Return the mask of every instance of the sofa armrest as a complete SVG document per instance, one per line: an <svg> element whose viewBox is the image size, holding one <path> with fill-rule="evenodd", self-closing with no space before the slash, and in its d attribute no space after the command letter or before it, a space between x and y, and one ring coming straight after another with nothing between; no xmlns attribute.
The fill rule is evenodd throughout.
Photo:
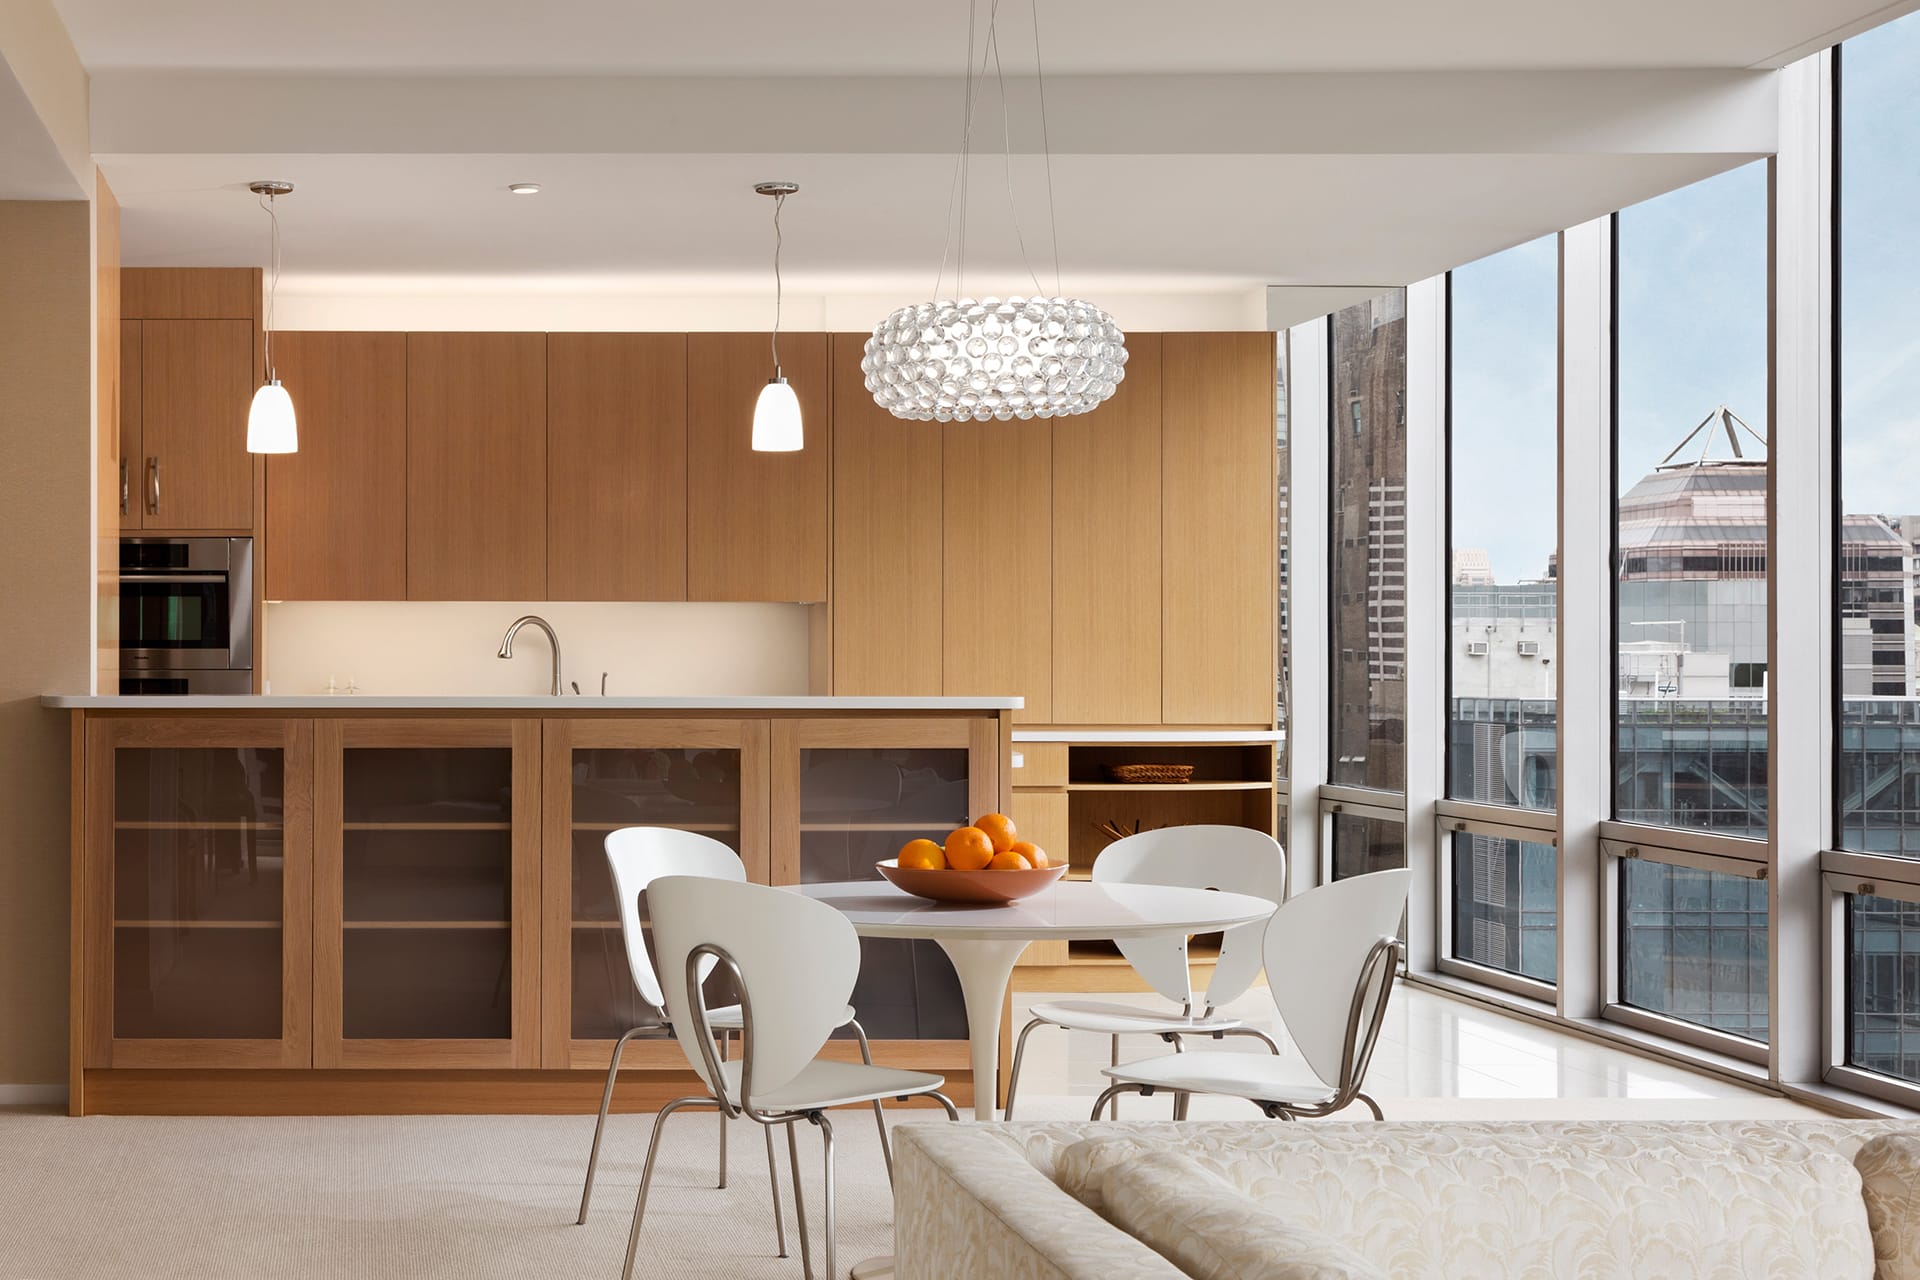
<svg viewBox="0 0 1920 1280"><path fill-rule="evenodd" d="M897 1280L960 1280L975 1277L997 1280L1189 1280L1185 1273L1150 1248L1112 1226L1061 1190L988 1125L936 1124L900 1125L895 1135L895 1273Z"/></svg>

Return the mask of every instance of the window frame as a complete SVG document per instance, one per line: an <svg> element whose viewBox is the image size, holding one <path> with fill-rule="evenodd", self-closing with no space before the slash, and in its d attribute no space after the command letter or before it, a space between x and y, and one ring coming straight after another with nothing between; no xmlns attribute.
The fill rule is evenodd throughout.
<svg viewBox="0 0 1920 1280"><path fill-rule="evenodd" d="M1437 900L1438 971L1449 976L1477 983L1548 1004L1557 1003L1558 984L1461 959L1453 955L1453 835L1464 834L1547 845L1559 850L1556 814L1465 802L1446 802L1436 806ZM1509 821L1508 813L1536 814L1547 821L1528 823ZM1556 912L1556 975L1561 955L1558 920Z"/></svg>

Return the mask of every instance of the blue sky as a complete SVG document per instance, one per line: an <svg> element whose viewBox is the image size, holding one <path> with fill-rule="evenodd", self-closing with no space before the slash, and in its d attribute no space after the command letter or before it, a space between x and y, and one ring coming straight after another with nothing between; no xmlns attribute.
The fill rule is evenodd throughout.
<svg viewBox="0 0 1920 1280"><path fill-rule="evenodd" d="M1920 513L1920 15L1912 15L1847 42L1843 58L1841 268L1843 489L1848 512ZM1647 473L1706 414L1724 403L1763 434L1770 434L1766 405L1766 164L1755 162L1622 211L1620 218L1619 467L1623 487ZM1458 269L1453 273L1453 545L1486 548L1500 582L1540 576L1555 541L1556 238L1549 236Z"/></svg>

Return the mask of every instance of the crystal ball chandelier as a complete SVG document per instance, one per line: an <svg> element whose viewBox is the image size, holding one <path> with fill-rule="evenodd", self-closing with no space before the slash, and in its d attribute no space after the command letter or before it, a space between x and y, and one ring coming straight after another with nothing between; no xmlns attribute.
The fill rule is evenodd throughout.
<svg viewBox="0 0 1920 1280"><path fill-rule="evenodd" d="M1104 310L1082 299L1016 297L933 301L901 308L882 321L866 344L862 365L866 386L880 405L902 419L949 421L1047 418L1088 412L1113 395L1124 374L1127 354L1121 330Z"/></svg>
<svg viewBox="0 0 1920 1280"><path fill-rule="evenodd" d="M1086 413L1110 398L1124 377L1127 354L1123 332L1107 312L1088 301L1062 296L1047 297L1028 257L1013 190L1011 155L1006 166L1008 213L1035 296L939 298L958 215L958 264L952 290L965 295L970 140L980 80L991 64L999 89L1003 144L1010 152L1007 96L1000 64L997 24L1000 0L989 11L984 48L976 76L975 41L978 0L970 0L966 87L961 134L946 225L947 241L933 288L934 300L900 308L878 324L865 346L862 363L865 385L879 405L900 419L948 422L1046 418ZM1046 93L1041 61L1037 2L1030 0L1049 226L1053 241L1054 293L1060 295L1058 243L1046 125Z"/></svg>

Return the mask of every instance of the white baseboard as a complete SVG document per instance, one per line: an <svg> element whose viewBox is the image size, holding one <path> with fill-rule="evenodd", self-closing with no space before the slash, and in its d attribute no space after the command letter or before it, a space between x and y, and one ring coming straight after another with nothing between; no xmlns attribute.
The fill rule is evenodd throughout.
<svg viewBox="0 0 1920 1280"><path fill-rule="evenodd" d="M55 1104L64 1105L68 1102L69 1091L67 1086L51 1084L0 1084L0 1105L42 1105Z"/></svg>

